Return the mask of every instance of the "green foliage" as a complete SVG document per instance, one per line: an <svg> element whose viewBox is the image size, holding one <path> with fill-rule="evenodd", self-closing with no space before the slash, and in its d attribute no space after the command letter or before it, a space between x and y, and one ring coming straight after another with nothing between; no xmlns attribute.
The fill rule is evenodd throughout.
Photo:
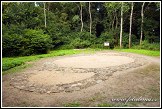
<svg viewBox="0 0 162 109"><path fill-rule="evenodd" d="M43 20L42 18L41 20L41 13L40 15L41 10L40 8L36 8L34 5L34 3L30 2L26 2L22 3L14 2L15 3L10 2L7 7L3 9L3 22L5 25L9 25L10 26L11 24L18 25L23 25L27 28L33 28L33 29L41 25L41 24Z"/></svg>
<svg viewBox="0 0 162 109"><path fill-rule="evenodd" d="M75 103L69 103L63 105L66 107L80 107L81 104L77 102L73 102Z"/></svg>
<svg viewBox="0 0 162 109"><path fill-rule="evenodd" d="M125 48L129 48L129 33L127 33L123 32L122 43L123 47ZM131 38L132 45L134 45L138 44L139 41L138 41L136 36L133 34L132 33Z"/></svg>
<svg viewBox="0 0 162 109"><path fill-rule="evenodd" d="M76 39L71 42L73 43L71 43L73 47L77 49L87 48L92 44L87 40L81 40L80 38L76 38Z"/></svg>
<svg viewBox="0 0 162 109"><path fill-rule="evenodd" d="M144 20L144 30L145 40L147 40L152 43L153 42L159 42L160 40L160 36L157 35L158 29L159 27L160 29L159 24L159 22L151 19L149 19L148 18Z"/></svg>
<svg viewBox="0 0 162 109"><path fill-rule="evenodd" d="M65 44L67 45L62 45L55 49L60 50L73 49L74 49L74 46L70 44Z"/></svg>
<svg viewBox="0 0 162 109"><path fill-rule="evenodd" d="M103 104L98 104L98 107L114 107L116 105L107 103L101 103Z"/></svg>
<svg viewBox="0 0 162 109"><path fill-rule="evenodd" d="M110 48L112 49L116 46L118 45L119 35L119 34L118 30L113 30L111 31L102 33L98 39L96 39L96 44L104 44L104 42L109 42L110 44Z"/></svg>
<svg viewBox="0 0 162 109"><path fill-rule="evenodd" d="M88 33L90 27L89 27L89 12L87 11L88 3L86 2L85 3L79 3L79 2L48 2L46 3L46 22L47 22L47 27L45 29L44 20L44 7L43 7L43 3L40 2L36 4L39 4L39 6L35 6L34 2L4 2L2 3L2 37L3 42L2 43L3 50L2 53L3 53L3 56L20 56L20 55L32 55L32 54L47 53L48 51L51 48L51 44L53 49L89 48L89 47L92 47L92 48L106 48L103 46L103 44L105 41L109 41L110 42L110 48L113 48L119 45L119 33L120 33L121 2L107 2L103 3L93 2L91 3L92 20L92 35L89 35L89 32ZM158 43L160 42L160 7L159 7L159 3L156 2L150 2L150 3L146 2L146 6L144 7L144 25L143 24L144 36L143 39L148 40L149 43ZM138 46L134 46L139 44L139 39L140 39L141 12L141 5L142 3L138 3L138 2L134 3L133 20L132 23L132 44L133 46L138 48ZM124 48L128 48L129 16L130 16L130 3L125 2L123 3L123 19L125 20L123 21L123 40L122 44L123 44ZM80 6L82 5L83 7L83 24L84 24L83 32L80 32L80 29L81 29L81 22L80 22ZM159 48L158 44L146 44L142 46L148 46L148 45L151 47L140 47L153 50L154 49L156 50L155 48ZM97 31L101 29L101 33L102 33L100 37L93 36ZM104 26L104 30L101 29L96 29L98 27L96 26L99 23ZM100 8L100 10L96 11L97 8ZM49 38L49 40L47 40Z"/></svg>
<svg viewBox="0 0 162 109"><path fill-rule="evenodd" d="M37 30L28 29L24 30L22 35L16 34L5 33L2 37L3 37L2 47L3 49L3 56L18 56L23 55L21 56L27 55L38 54L42 53L46 53L50 50L51 46L51 41L52 41L49 35L45 34L44 34L42 30Z"/></svg>
<svg viewBox="0 0 162 109"><path fill-rule="evenodd" d="M68 43L69 43L69 37L66 35L70 33L70 25L64 20L59 20L59 18L53 14L51 12L50 18L51 16L51 23L50 21L46 29L46 33L51 36L52 40L52 42L53 48L57 48ZM64 15L63 13L62 15ZM55 17L52 17L53 16Z"/></svg>
<svg viewBox="0 0 162 109"><path fill-rule="evenodd" d="M89 34L89 32L75 32L68 34L65 38L65 35L63 40L64 40L63 46L62 44L59 48L59 49L62 48L63 49L67 49L65 48L69 49L76 48L76 49L87 48L91 46L95 39L95 36Z"/></svg>
<svg viewBox="0 0 162 109"><path fill-rule="evenodd" d="M52 41L49 35L45 34L44 34L42 30L35 30L28 29L24 30L25 45L24 43L25 46L24 49L25 47L24 55L38 54L43 53L48 53L49 49L50 51Z"/></svg>
<svg viewBox="0 0 162 109"><path fill-rule="evenodd" d="M104 47L104 44L94 44L90 46L90 48L97 49L105 49L103 48L107 49Z"/></svg>
<svg viewBox="0 0 162 109"><path fill-rule="evenodd" d="M131 48L140 49L152 50L156 50L154 51L159 50L160 50L160 43L149 43L147 40L143 40L145 41L142 41L141 45L136 45Z"/></svg>
<svg viewBox="0 0 162 109"><path fill-rule="evenodd" d="M97 50L101 50L100 49L96 49L96 48L94 49L90 49L80 50L76 50L70 49L72 50L56 50L49 52L51 53L46 54L31 56L18 57L12 58L2 58L2 71L4 71L8 70L12 68L14 68L21 65L25 65L26 62L32 61L42 58L57 56L69 55L73 54L86 53L93 53ZM135 53L142 54L150 56L160 56L160 51L143 50L141 49L142 50L133 49L116 49L114 50L125 52L130 52Z"/></svg>
<svg viewBox="0 0 162 109"><path fill-rule="evenodd" d="M3 56L13 56L20 55L22 51L23 47L22 49L23 45L23 37L20 35L15 34L9 35L10 34L6 34L2 36L3 41L2 44L3 52L2 50Z"/></svg>
<svg viewBox="0 0 162 109"><path fill-rule="evenodd" d="M72 20L74 22L78 22L80 19L78 15L75 15Z"/></svg>
<svg viewBox="0 0 162 109"><path fill-rule="evenodd" d="M134 53L141 54L149 56L160 56L160 51L144 50L142 49L114 49L121 52L129 52Z"/></svg>
<svg viewBox="0 0 162 109"><path fill-rule="evenodd" d="M25 65L26 62L32 61L42 58L51 57L58 56L69 55L73 54L86 53L92 53L96 51L97 50L92 49L80 50L75 50L72 49L68 50L57 50L51 51L47 54L38 55L30 56L17 57L11 58L4 58L3 56L2 61L2 71L4 71L8 70L12 68L14 68L21 65Z"/></svg>
<svg viewBox="0 0 162 109"><path fill-rule="evenodd" d="M17 60L16 61L12 59L5 59L4 61L3 59L3 64L2 69L3 71L13 68L17 66L19 66L23 64L24 64L24 62Z"/></svg>
<svg viewBox="0 0 162 109"><path fill-rule="evenodd" d="M106 33L102 33L100 37L103 42L104 44L104 42L108 42L113 43L114 41L114 36L112 35L115 35L111 32L104 32Z"/></svg>

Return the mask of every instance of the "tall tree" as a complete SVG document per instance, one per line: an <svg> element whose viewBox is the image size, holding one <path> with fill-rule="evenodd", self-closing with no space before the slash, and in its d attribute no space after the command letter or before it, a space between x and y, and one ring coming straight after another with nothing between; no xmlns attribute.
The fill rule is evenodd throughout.
<svg viewBox="0 0 162 109"><path fill-rule="evenodd" d="M82 9L83 11L82 6L83 8L82 3L80 3L80 14L81 26L81 33L83 30L83 24L82 13Z"/></svg>
<svg viewBox="0 0 162 109"><path fill-rule="evenodd" d="M90 34L91 36L91 31L92 23L91 10L91 5L89 1L89 10L90 22Z"/></svg>
<svg viewBox="0 0 162 109"><path fill-rule="evenodd" d="M46 27L46 13L45 2L44 3L44 17L45 29Z"/></svg>
<svg viewBox="0 0 162 109"><path fill-rule="evenodd" d="M122 48L122 31L123 19L123 3L122 1L121 12L121 22L120 27L121 25L120 32L120 48Z"/></svg>
<svg viewBox="0 0 162 109"><path fill-rule="evenodd" d="M118 27L118 15L117 11L115 15L116 19L116 25L115 29L119 28Z"/></svg>
<svg viewBox="0 0 162 109"><path fill-rule="evenodd" d="M118 2L107 2L105 3L104 4L104 5L107 11L108 17L107 15L108 19L109 24L108 22L109 26L108 24L109 28L109 32L110 31L114 29L114 23L116 25L115 29L117 29L118 21L118 12L121 8L121 4Z"/></svg>
<svg viewBox="0 0 162 109"><path fill-rule="evenodd" d="M143 30L143 19L144 15L143 11L145 2L143 2L141 12L141 31L140 44L140 46L142 42Z"/></svg>
<svg viewBox="0 0 162 109"><path fill-rule="evenodd" d="M50 6L51 2L49 2L47 3L48 7L47 5L47 10L50 11Z"/></svg>
<svg viewBox="0 0 162 109"><path fill-rule="evenodd" d="M132 20L133 10L133 6L134 6L132 1L131 9L130 20L130 24L129 37L129 48L131 48L131 34L132 24Z"/></svg>

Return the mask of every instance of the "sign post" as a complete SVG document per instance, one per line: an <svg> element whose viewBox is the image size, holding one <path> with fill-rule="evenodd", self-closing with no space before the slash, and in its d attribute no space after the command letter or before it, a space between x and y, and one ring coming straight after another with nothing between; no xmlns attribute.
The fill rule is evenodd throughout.
<svg viewBox="0 0 162 109"><path fill-rule="evenodd" d="M109 42L104 42L104 46L108 46L107 47L109 46Z"/></svg>

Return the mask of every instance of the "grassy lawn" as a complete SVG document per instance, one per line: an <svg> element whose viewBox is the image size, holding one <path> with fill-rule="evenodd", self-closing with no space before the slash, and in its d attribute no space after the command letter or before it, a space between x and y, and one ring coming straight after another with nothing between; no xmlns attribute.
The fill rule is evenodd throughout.
<svg viewBox="0 0 162 109"><path fill-rule="evenodd" d="M75 54L86 53L92 53L96 51L97 50L91 49L86 49L76 50L70 49L72 50L56 50L49 52L51 53L38 55L30 56L17 57L7 58L2 58L2 71L4 71L8 70L12 68L14 68L18 66L23 65L25 66L25 63L31 61L37 60L41 58L52 57L58 56L69 55Z"/></svg>
<svg viewBox="0 0 162 109"><path fill-rule="evenodd" d="M81 107L81 104L78 102L72 102L74 103L70 103L64 104L64 107Z"/></svg>
<svg viewBox="0 0 162 109"><path fill-rule="evenodd" d="M37 60L41 58L52 57L58 56L69 55L75 54L86 53L95 53L93 52L98 51L102 49L82 49L78 50L71 49L69 50L56 50L49 52L51 53L38 55L30 56L17 57L7 58L2 58L2 68L3 74L5 73L6 75L6 72L3 71L7 71L8 74L8 72L12 72L16 71L17 66L19 66L18 69L23 69L23 68L28 66L24 63L31 61ZM115 51L125 52L129 52L141 54L151 56L160 56L160 51L155 51L145 50L129 49L115 49ZM12 69L11 71L8 69ZM20 66L21 64L21 68Z"/></svg>
<svg viewBox="0 0 162 109"><path fill-rule="evenodd" d="M136 49L115 49L116 51L125 52L129 52L134 53L141 54L149 56L160 56L160 51L154 51L148 50L138 49L140 50Z"/></svg>

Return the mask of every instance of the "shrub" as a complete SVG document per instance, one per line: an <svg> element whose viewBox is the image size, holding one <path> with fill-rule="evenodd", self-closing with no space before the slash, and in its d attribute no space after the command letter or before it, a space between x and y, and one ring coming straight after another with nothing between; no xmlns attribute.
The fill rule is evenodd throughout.
<svg viewBox="0 0 162 109"><path fill-rule="evenodd" d="M45 34L44 34L42 30L37 30L27 29L25 30L24 30L25 46L25 48L24 55L39 54L43 53L47 53L52 46L52 44L51 46L52 40L49 35Z"/></svg>
<svg viewBox="0 0 162 109"><path fill-rule="evenodd" d="M75 49L73 48L75 47L70 44L66 44L61 46L60 45L57 49L62 50L71 49Z"/></svg>
<svg viewBox="0 0 162 109"><path fill-rule="evenodd" d="M104 41L101 43L107 42L107 41L111 43L115 42L114 41L114 37L113 34L112 34L108 32L104 32L106 33L102 33L100 37L101 41Z"/></svg>
<svg viewBox="0 0 162 109"><path fill-rule="evenodd" d="M75 48L80 49L89 47L91 45L90 41L86 40L82 40L79 38L74 39L71 43L71 45Z"/></svg>
<svg viewBox="0 0 162 109"><path fill-rule="evenodd" d="M93 49L97 48L101 48L101 49L105 48L103 44L94 44L89 47L91 48L95 48Z"/></svg>
<svg viewBox="0 0 162 109"><path fill-rule="evenodd" d="M97 39L98 41L97 42L101 43L99 44L104 44L104 42L109 42L111 44L109 46L112 50L114 48L115 44L115 37L114 39L115 36L116 35L111 32L104 32L106 33L102 33L99 39Z"/></svg>
<svg viewBox="0 0 162 109"><path fill-rule="evenodd" d="M125 48L129 48L129 33L127 33L123 32L122 43L123 47ZM140 42L136 39L138 38L133 34L131 36L132 40L131 38L132 45L134 45L138 42Z"/></svg>
<svg viewBox="0 0 162 109"><path fill-rule="evenodd" d="M62 47L65 48L77 48L78 49L83 48L87 48L91 46L92 44L93 42L94 44L95 36L94 35L90 35L89 32L75 32L68 34L66 37L66 43L64 43L61 45L61 49ZM60 47L59 48L60 50Z"/></svg>
<svg viewBox="0 0 162 109"><path fill-rule="evenodd" d="M145 41L142 41L141 45L138 45L131 47L137 49L141 49L154 50L160 50L160 43L149 43L148 40L143 40Z"/></svg>
<svg viewBox="0 0 162 109"><path fill-rule="evenodd" d="M24 31L22 35L16 34L9 34L7 33L2 36L3 37L2 40L3 40L2 45L3 51L2 49L3 55L4 56L20 56L36 54L47 53L51 47L51 41L52 41L49 35L45 34L44 34L42 30L37 30L28 29L24 30Z"/></svg>
<svg viewBox="0 0 162 109"><path fill-rule="evenodd" d="M10 34L12 35L6 34L5 33L2 37L2 47L3 51L2 49L3 56L16 56L20 55L23 51L23 46L24 48L23 43L24 38L20 35L16 34Z"/></svg>

